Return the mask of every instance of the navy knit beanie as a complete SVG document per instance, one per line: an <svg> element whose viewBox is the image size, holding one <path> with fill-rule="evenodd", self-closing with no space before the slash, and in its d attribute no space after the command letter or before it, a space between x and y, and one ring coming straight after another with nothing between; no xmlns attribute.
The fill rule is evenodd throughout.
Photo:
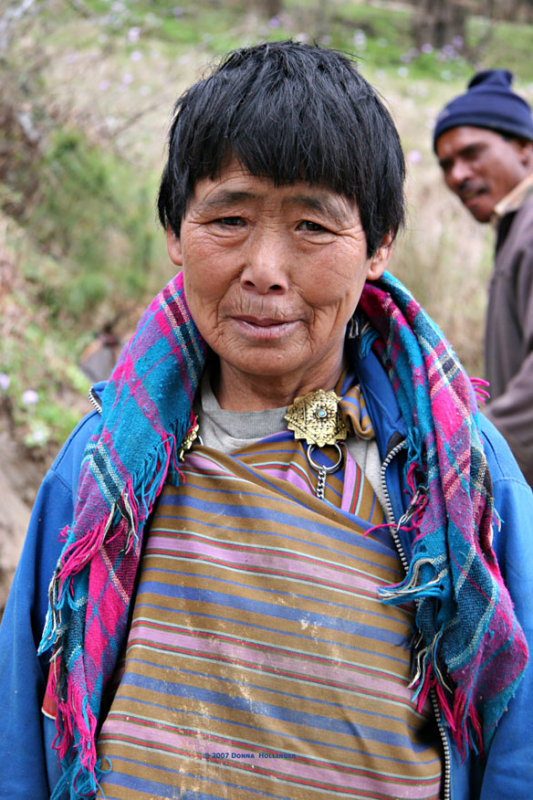
<svg viewBox="0 0 533 800"><path fill-rule="evenodd" d="M523 98L513 92L511 88L513 76L510 71L502 69L480 71L471 80L465 93L455 98L446 105L437 118L433 138L433 147L436 151L436 141L441 134L450 129L459 126L469 126L487 128L502 133L533 141L533 120L530 106Z"/></svg>

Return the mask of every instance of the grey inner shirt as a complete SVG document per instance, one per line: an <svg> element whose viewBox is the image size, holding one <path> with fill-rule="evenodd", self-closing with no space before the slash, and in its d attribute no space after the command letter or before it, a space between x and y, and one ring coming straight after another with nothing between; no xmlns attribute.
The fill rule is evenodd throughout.
<svg viewBox="0 0 533 800"><path fill-rule="evenodd" d="M285 415L287 407L256 411L233 412L221 408L211 387L210 376L205 372L195 403L195 409L199 423L199 435L201 444L227 454L252 444L270 435L286 429ZM348 450L373 488L382 507L386 509L385 494L381 479L381 462L375 438L371 439L362 439L356 436L350 436L346 442Z"/></svg>

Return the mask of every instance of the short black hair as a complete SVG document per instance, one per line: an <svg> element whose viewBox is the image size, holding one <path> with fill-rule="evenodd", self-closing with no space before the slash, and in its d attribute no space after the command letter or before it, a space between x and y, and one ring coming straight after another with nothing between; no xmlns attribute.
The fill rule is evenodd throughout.
<svg viewBox="0 0 533 800"><path fill-rule="evenodd" d="M376 92L360 74L350 57L334 50L292 41L283 41L244 48L231 52L209 76L190 87L177 101L168 140L168 159L162 175L158 200L159 217L163 228L169 226L178 238L182 219L198 181L207 177L214 179L234 156L254 176L270 178L277 186L301 181L324 186L357 202L367 241L368 256L373 255L388 233L395 235L405 219L404 191L405 163L399 136L391 116Z"/></svg>

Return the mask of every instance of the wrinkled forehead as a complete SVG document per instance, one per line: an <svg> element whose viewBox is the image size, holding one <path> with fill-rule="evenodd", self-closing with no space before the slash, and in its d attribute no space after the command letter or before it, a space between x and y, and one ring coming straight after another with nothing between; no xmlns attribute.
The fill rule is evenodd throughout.
<svg viewBox="0 0 533 800"><path fill-rule="evenodd" d="M272 178L250 172L237 158L233 158L216 175L198 180L195 185L194 193L188 204L188 211L192 205L197 209L224 214L234 209L245 208L260 210L275 210L281 213L291 213L297 210L302 213L311 212L321 215L342 226L360 218L357 201L325 185L302 180L275 182Z"/></svg>
<svg viewBox="0 0 533 800"><path fill-rule="evenodd" d="M284 199L289 203L298 199L310 205L329 205L331 209L335 207L342 208L346 206L357 207L357 200L332 187L325 181L315 181L297 177L293 179L270 175L261 170L250 169L231 152L215 173L196 180L193 193L195 198L208 193L210 196L223 199L232 197L236 198L254 195L269 195Z"/></svg>

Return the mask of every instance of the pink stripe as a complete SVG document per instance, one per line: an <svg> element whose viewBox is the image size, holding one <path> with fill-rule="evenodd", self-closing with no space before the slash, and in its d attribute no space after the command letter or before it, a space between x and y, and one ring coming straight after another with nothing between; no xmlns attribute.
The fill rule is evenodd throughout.
<svg viewBox="0 0 533 800"><path fill-rule="evenodd" d="M345 476L344 481L341 507L344 512L350 512L353 492L357 474L357 468L356 463L346 447L345 470Z"/></svg>
<svg viewBox="0 0 533 800"><path fill-rule="evenodd" d="M300 473L289 464L288 464L286 470L270 464L256 464L255 468L262 473L266 473L270 477L277 480L283 480L294 486L307 494L313 494L308 481L304 479Z"/></svg>
<svg viewBox="0 0 533 800"><path fill-rule="evenodd" d="M288 558L271 555L264 551L245 551L210 545L203 541L170 537L166 538L152 534L147 549L147 555L152 555L159 549L182 556L187 554L199 556L201 560L212 561L237 568L242 566L254 572L271 574L301 576L314 580L317 584L336 585L352 592L364 594L374 599L379 604L376 581L366 578L361 575L341 568L330 567L319 561L290 553Z"/></svg>
<svg viewBox="0 0 533 800"><path fill-rule="evenodd" d="M314 657L301 653L285 654L269 645L257 644L250 642L239 644L231 639L225 640L212 632L207 632L205 636L200 636L196 631L189 634L179 629L172 631L135 623L130 630L129 647L136 646L143 647L145 642L148 647L165 646L172 652L192 651L199 657L212 657L219 660L250 665L255 669L305 678L310 681L316 680L320 683L332 684L340 684L354 690L366 690L375 694L391 696L398 700L404 699L412 708L411 693L404 680L396 676L385 676L370 672L370 668L335 660L325 657Z"/></svg>
<svg viewBox="0 0 533 800"><path fill-rule="evenodd" d="M318 766L297 756L293 759L259 759L256 755L260 752L269 752L268 748L245 746L231 740L223 739L217 741L212 738L201 738L173 732L159 722L151 726L144 724L140 726L110 715L105 725L105 737L118 736L125 736L142 743L149 743L155 745L157 749L170 749L184 753L184 757L204 759L204 753L228 752L230 756L226 761L205 759L206 763L213 766L217 773L217 778L220 779L220 763L230 764L238 769L252 769L256 773L281 776L292 783L299 783L305 786L324 786L340 793L352 792L356 790L388 795L402 800L417 799L433 796L438 783L434 781L428 786L418 785L414 783L403 785L396 780L390 782L356 774L351 768L332 764L330 768ZM254 760L243 760L231 759L231 752L251 752L256 756Z"/></svg>
<svg viewBox="0 0 533 800"><path fill-rule="evenodd" d="M186 454L184 472L201 472L203 476L215 474L218 475L226 475L236 480L236 476L225 467L215 460L203 454L196 451L191 451Z"/></svg>

